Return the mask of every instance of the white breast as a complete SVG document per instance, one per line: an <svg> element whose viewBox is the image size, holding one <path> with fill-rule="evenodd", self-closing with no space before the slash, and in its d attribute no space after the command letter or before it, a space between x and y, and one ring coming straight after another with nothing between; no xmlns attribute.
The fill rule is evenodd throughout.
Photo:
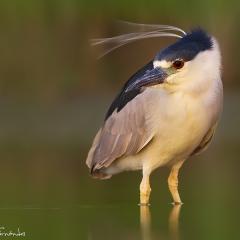
<svg viewBox="0 0 240 240"><path fill-rule="evenodd" d="M182 91L171 93L167 93L166 91L159 89L151 89L151 95L155 100L155 104L157 101L158 107L150 104L151 118L151 124L156 127L156 135L154 144L148 154L152 156L152 160L147 160L143 159L144 163L153 165L150 167L154 168L172 161L182 160L190 155L199 144L208 131L217 121L221 112L222 106L222 87L220 79L218 80L207 91L197 96L192 95Z"/></svg>

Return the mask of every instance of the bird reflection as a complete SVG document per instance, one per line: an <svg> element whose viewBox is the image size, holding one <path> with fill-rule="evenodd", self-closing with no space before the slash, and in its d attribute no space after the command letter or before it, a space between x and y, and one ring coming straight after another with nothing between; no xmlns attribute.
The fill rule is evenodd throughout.
<svg viewBox="0 0 240 240"><path fill-rule="evenodd" d="M170 236L172 240L180 240L179 229L179 218L182 205L180 204L176 205L174 205L169 215L169 228Z"/></svg>
<svg viewBox="0 0 240 240"><path fill-rule="evenodd" d="M149 206L140 206L140 219L141 227L142 239L145 240L149 240L153 239L151 237L151 215L150 211Z"/></svg>
<svg viewBox="0 0 240 240"><path fill-rule="evenodd" d="M140 206L140 218L141 230L142 240L152 240L151 221L151 214L149 206ZM169 231L170 239L173 240L180 240L179 229L179 217L182 205L173 205L173 206L169 214Z"/></svg>

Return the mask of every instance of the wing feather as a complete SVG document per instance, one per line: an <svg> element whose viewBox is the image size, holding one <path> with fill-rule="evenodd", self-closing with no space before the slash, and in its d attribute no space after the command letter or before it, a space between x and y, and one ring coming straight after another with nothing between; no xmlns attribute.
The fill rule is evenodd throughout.
<svg viewBox="0 0 240 240"><path fill-rule="evenodd" d="M195 149L191 155L198 155L207 149L211 142L213 138L217 125L216 123L214 126L212 126L202 140L198 147Z"/></svg>
<svg viewBox="0 0 240 240"><path fill-rule="evenodd" d="M103 127L100 132L96 136L92 147L89 152L87 163L90 168L94 170L99 169L103 167L108 167L112 162L121 157L126 156L134 155L140 151L150 142L153 137L153 133L150 129L148 122L146 121L144 103L144 93L143 95L139 95L127 104L122 110L118 112L115 110L112 115L107 118Z"/></svg>
<svg viewBox="0 0 240 240"><path fill-rule="evenodd" d="M91 168L91 164L93 156L94 153L98 144L101 134L102 129L100 129L97 133L93 141L93 143L91 149L89 151L86 161L86 165L90 168Z"/></svg>

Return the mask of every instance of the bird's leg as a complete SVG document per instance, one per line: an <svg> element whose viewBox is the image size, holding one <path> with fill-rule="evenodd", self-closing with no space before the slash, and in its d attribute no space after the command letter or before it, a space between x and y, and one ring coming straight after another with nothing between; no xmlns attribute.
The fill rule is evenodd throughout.
<svg viewBox="0 0 240 240"><path fill-rule="evenodd" d="M179 170L181 167L184 161L181 161L174 165L173 166L171 170L170 174L168 178L168 184L170 192L171 192L174 203L175 204L182 204L179 194L178 189L178 176Z"/></svg>
<svg viewBox="0 0 240 240"><path fill-rule="evenodd" d="M149 174L148 174L143 171L143 176L140 186L140 205L149 205L149 199L151 190L150 185L149 178Z"/></svg>

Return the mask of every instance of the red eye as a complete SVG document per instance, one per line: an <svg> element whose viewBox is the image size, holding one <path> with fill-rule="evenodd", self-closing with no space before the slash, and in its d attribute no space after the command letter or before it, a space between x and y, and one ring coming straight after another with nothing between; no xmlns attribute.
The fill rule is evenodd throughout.
<svg viewBox="0 0 240 240"><path fill-rule="evenodd" d="M172 65L175 69L181 69L184 65L184 61L182 60L175 60Z"/></svg>

